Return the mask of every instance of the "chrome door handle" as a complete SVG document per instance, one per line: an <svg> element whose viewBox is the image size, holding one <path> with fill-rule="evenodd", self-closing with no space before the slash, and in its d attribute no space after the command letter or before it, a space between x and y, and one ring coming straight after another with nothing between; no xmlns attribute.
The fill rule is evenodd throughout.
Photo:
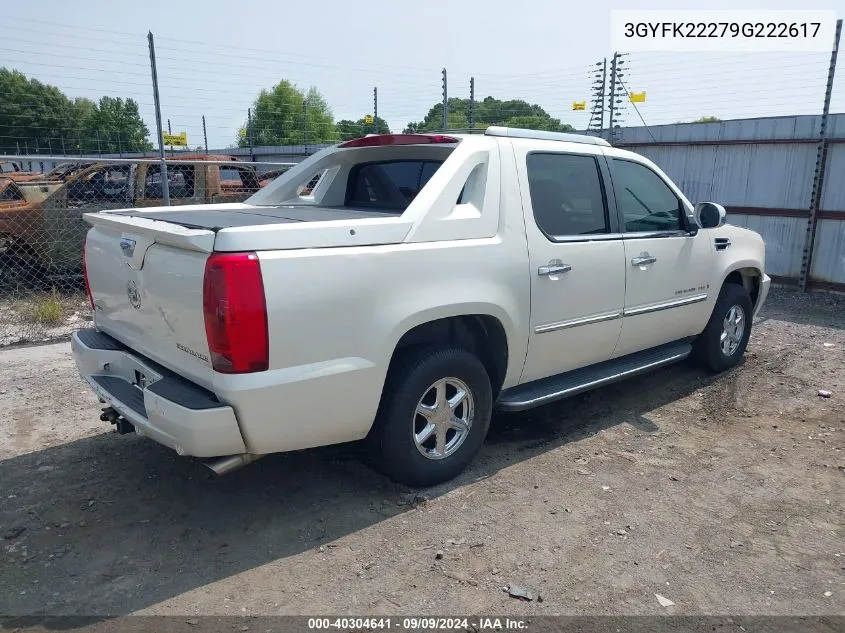
<svg viewBox="0 0 845 633"><path fill-rule="evenodd" d="M641 266L654 263L657 261L657 258L653 256L645 254L645 255L638 256L631 259L631 266Z"/></svg>
<svg viewBox="0 0 845 633"><path fill-rule="evenodd" d="M554 265L542 266L538 268L538 275L543 276L547 276L560 274L568 272L571 270L571 266L567 264L560 264Z"/></svg>

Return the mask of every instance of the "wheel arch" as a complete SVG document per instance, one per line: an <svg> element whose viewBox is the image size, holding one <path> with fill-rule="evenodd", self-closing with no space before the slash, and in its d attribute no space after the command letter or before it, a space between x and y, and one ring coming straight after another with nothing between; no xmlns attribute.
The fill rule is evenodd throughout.
<svg viewBox="0 0 845 633"><path fill-rule="evenodd" d="M739 285L743 287L748 291L751 298L752 306L755 313L761 296L761 286L763 278L763 272L755 262L736 262L723 274L722 281L719 287L721 289L724 285L729 283Z"/></svg>
<svg viewBox="0 0 845 633"><path fill-rule="evenodd" d="M495 396L502 387L511 372L521 372L521 363L513 357L513 335L508 335L508 330L514 328L510 320L500 314L494 314L498 310L471 309L444 315L423 314L407 321L398 329L394 337L388 373L399 352L415 347L424 347L439 344L450 344L475 354L487 370Z"/></svg>

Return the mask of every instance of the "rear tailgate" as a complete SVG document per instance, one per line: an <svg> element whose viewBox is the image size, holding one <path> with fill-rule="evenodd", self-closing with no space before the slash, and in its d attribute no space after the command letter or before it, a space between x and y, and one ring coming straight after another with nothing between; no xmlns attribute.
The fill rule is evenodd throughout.
<svg viewBox="0 0 845 633"><path fill-rule="evenodd" d="M95 322L98 328L145 356L209 389L212 385L213 374L205 331L202 294L205 263L214 246L215 233L211 230L191 229L175 224L147 219L100 213L86 215L86 220L93 225L86 239L86 266L89 283L95 304Z"/></svg>

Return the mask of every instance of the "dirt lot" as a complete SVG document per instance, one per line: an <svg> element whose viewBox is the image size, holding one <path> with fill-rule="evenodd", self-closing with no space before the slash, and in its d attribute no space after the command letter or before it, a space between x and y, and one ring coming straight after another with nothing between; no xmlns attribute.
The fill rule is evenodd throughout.
<svg viewBox="0 0 845 633"><path fill-rule="evenodd" d="M200 464L137 437L113 435L98 418L99 404L75 373L68 343L0 350L0 537L0 614L412 614L845 614L845 298L775 290L757 325L743 366L717 378L684 364L525 415L496 416L489 440L473 467L455 482L418 493L397 486L360 463L354 445L270 457L224 478L216 478ZM544 600L523 603L501 589L513 583L535 590ZM661 607L655 593L676 603Z"/></svg>
<svg viewBox="0 0 845 633"><path fill-rule="evenodd" d="M58 295L49 291L39 292L25 293L13 298L0 294L0 354L4 347L23 343L44 342L67 336L78 328L89 326L86 322L92 320L87 298L84 293L66 292Z"/></svg>

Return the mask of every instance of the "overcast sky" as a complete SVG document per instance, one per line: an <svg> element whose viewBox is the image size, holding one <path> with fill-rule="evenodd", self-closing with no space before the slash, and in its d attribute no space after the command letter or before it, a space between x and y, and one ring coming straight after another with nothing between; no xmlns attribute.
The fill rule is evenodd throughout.
<svg viewBox="0 0 845 633"><path fill-rule="evenodd" d="M318 2L257 0L243 2L152 0L132 3L103 0L41 0L37 12L25 2L6 3L0 25L0 64L57 86L71 97L127 96L136 99L152 132L155 127L146 32L155 33L163 118L169 118L174 132L187 130L191 145L202 144L201 116L206 115L210 148L230 145L258 91L287 78L302 87L317 86L332 107L336 118L359 118L372 111L372 88L379 86L379 113L396 131L412 120L421 120L431 105L440 99L442 67L448 70L450 95L468 97L470 76L475 76L477 97L520 98L544 106L552 115L581 129L587 125L589 113L571 111L572 101L589 99L592 64L611 54L609 31L611 9L701 8L693 2L599 0L564 2L560 0L410 1L406 0L357 2L324 0ZM724 118L816 113L821 111L830 53L777 53L763 54L634 53L626 59L628 89L647 91L647 102L640 105L640 115L651 125L714 115ZM841 59L831 111L845 112L845 60ZM742 2L744 9L796 9L795 1ZM841 0L816 0L810 8L841 10ZM737 8L731 1L711 0L707 8ZM622 123L640 124L638 115L630 107Z"/></svg>

